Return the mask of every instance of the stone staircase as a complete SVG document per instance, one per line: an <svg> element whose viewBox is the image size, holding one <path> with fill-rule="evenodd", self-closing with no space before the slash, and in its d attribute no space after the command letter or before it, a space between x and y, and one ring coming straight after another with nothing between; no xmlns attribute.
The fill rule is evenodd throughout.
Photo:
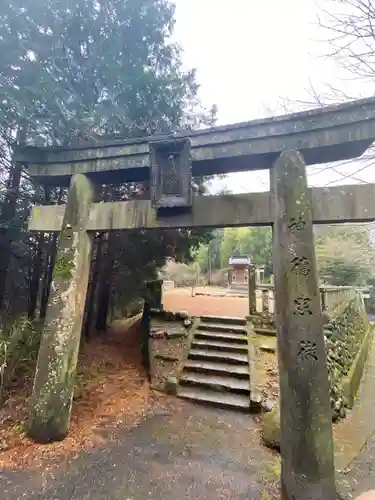
<svg viewBox="0 0 375 500"><path fill-rule="evenodd" d="M179 397L202 402L237 408L243 410L250 409L250 375L248 334L245 319L237 318L211 317L202 317L193 337L189 353L182 372L178 381L177 393Z"/></svg>

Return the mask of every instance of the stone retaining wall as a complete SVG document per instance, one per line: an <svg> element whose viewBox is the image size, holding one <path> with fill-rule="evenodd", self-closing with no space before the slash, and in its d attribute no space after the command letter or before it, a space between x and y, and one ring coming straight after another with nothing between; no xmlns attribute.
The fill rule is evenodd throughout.
<svg viewBox="0 0 375 500"><path fill-rule="evenodd" d="M335 421L346 416L346 409L352 407L359 387L373 336L373 328L370 324L361 298L358 293L353 299L346 302L338 303L337 307L329 314L323 312L325 342L326 346L328 368L330 383L330 397L332 412L332 420ZM263 415L263 437L266 444L271 447L280 448L280 422L279 405Z"/></svg>
<svg viewBox="0 0 375 500"><path fill-rule="evenodd" d="M369 329L369 322L364 308L359 296L352 300L341 310L337 316L324 326L324 331L327 354L327 359L331 389L330 394L332 411L334 420L345 417L346 408L352 406L358 388L362 373L358 372L359 366L356 372L357 383L348 385L347 377L349 376L353 364L358 354L361 350L363 342ZM367 355L363 360L361 372L366 360Z"/></svg>
<svg viewBox="0 0 375 500"><path fill-rule="evenodd" d="M165 311L158 311L151 314L149 333L148 347L150 366L150 373L151 387L156 390L165 391L168 378L173 377L177 378L189 350L193 333L194 320L190 319L186 313L172 313Z"/></svg>
<svg viewBox="0 0 375 500"><path fill-rule="evenodd" d="M276 326L275 315L269 312L258 312L251 315L249 319L251 320L254 329L260 332L263 331L262 333L266 335L271 335L276 336Z"/></svg>

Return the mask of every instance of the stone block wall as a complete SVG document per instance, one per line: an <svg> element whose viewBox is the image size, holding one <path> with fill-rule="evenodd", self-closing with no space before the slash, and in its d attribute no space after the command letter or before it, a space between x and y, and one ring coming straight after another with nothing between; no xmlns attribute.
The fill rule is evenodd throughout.
<svg viewBox="0 0 375 500"><path fill-rule="evenodd" d="M352 407L357 393L373 337L373 328L369 323L363 301L359 294L349 295L345 293L342 300L335 300L335 305L330 312L323 311L324 332L330 385L330 398L333 422L346 416L346 409ZM269 412L264 414L262 425L262 434L265 444L273 448L280 448L280 409L278 404Z"/></svg>
<svg viewBox="0 0 375 500"><path fill-rule="evenodd" d="M264 330L270 334L273 332L273 335L276 336L276 324L275 315L269 312L256 312L258 313L252 314L250 318L254 329L258 330Z"/></svg>
<svg viewBox="0 0 375 500"><path fill-rule="evenodd" d="M360 381L364 365L368 354L361 351L366 348L369 332L369 324L366 312L358 294L354 299L350 300L347 304L337 309L337 314L333 315L332 319L325 324L324 331L327 355L327 359L331 389L330 394L333 419L344 418L346 411L346 407L351 407ZM358 381L354 383L350 380L354 377ZM360 364L357 360L361 360Z"/></svg>
<svg viewBox="0 0 375 500"><path fill-rule="evenodd" d="M150 373L151 387L156 390L165 391L168 378L173 377L177 378L182 368L190 347L195 322L184 313L172 313L164 311L152 312L150 322L148 346L150 365Z"/></svg>

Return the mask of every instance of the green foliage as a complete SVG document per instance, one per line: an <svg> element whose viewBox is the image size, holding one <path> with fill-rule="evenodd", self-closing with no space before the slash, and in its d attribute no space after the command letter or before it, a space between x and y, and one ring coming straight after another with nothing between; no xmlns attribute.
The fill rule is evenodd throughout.
<svg viewBox="0 0 375 500"><path fill-rule="evenodd" d="M205 110L200 104L195 72L183 70L179 47L172 40L174 21L174 7L168 0L117 0L101 3L84 0L35 0L16 0L10 3L0 5L0 38L2 49L0 57L0 148L4 144L12 147L15 131L22 131L28 144L43 146L86 144L107 138L136 137L161 133L172 133L214 123L216 108ZM146 279L152 279L168 257L187 262L192 261L191 250L210 239L203 229L173 231L125 233L116 235L114 246L109 252L113 257L114 295L132 298L137 295L141 283ZM148 186L129 184L112 189L110 176L106 188L118 199L127 200L144 194ZM205 191L202 182L194 182L194 192ZM35 243L34 236L30 238L23 227L23 241ZM26 258L24 274L28 280L30 259ZM35 195L32 187L27 185L29 200ZM66 269L58 263L58 272ZM23 211L27 214L28 202ZM28 252L27 244L22 252Z"/></svg>
<svg viewBox="0 0 375 500"><path fill-rule="evenodd" d="M242 250L240 246L239 231L237 228L225 228L224 230L220 248L220 253L221 267L227 267L228 265L229 257L234 254L240 255Z"/></svg>
<svg viewBox="0 0 375 500"><path fill-rule="evenodd" d="M369 312L370 312L375 315L375 275L368 280L369 292L370 297L369 298L366 303Z"/></svg>
<svg viewBox="0 0 375 500"><path fill-rule="evenodd" d="M375 252L374 244L371 241L369 228L361 225L332 225L330 226L317 226L315 229L316 251L318 265L321 277L330 283L336 285L365 285L374 274Z"/></svg>
<svg viewBox="0 0 375 500"><path fill-rule="evenodd" d="M39 348L41 328L37 325L33 324L25 318L21 318L8 327L3 327L0 331L0 400L3 399L14 377L22 373L30 368L32 362L36 360Z"/></svg>
<svg viewBox="0 0 375 500"><path fill-rule="evenodd" d="M209 245L204 245L202 244L199 248L196 257L196 261L202 273L207 274L209 271L210 263L209 259L210 259Z"/></svg>
<svg viewBox="0 0 375 500"><path fill-rule="evenodd" d="M197 260L203 273L207 273L209 268L214 269L227 268L230 256L237 255L251 255L256 265L265 267L269 273L272 267L272 232L270 228L226 228L223 230L217 230L212 233L212 238L208 245L201 245L197 256Z"/></svg>
<svg viewBox="0 0 375 500"><path fill-rule="evenodd" d="M223 267L227 267L230 255L251 255L254 263L258 266L263 266L269 269L272 265L272 232L270 228L225 228L223 238L221 244L221 263Z"/></svg>
<svg viewBox="0 0 375 500"><path fill-rule="evenodd" d="M67 280L71 277L71 274L73 266L73 251L67 251L69 252L62 253L57 259L54 267L53 278L59 278Z"/></svg>
<svg viewBox="0 0 375 500"><path fill-rule="evenodd" d="M174 22L174 8L167 0L114 0L110 3L100 4L87 0L72 1L40 0L33 2L19 0L0 7L0 37L3 49L0 58L0 83L2 102L0 122L19 125L21 118L28 131L28 139L37 143L68 144L82 137L90 139L100 136L130 136L175 131L182 127L191 127L212 119L214 111L206 113L199 106L197 95L198 88L194 71L183 72L179 48L171 39Z"/></svg>
<svg viewBox="0 0 375 500"><path fill-rule="evenodd" d="M375 274L375 249L368 226L359 225L328 225L315 227L315 237L317 261L321 277L332 284L337 285L365 285ZM228 228L216 231L212 234L212 238L208 245L201 245L197 255L197 261L201 270L205 275L211 269L222 269L228 266L229 257L233 255L251 255L256 266L265 266L266 274L270 274L272 270L272 228L254 228Z"/></svg>
<svg viewBox="0 0 375 500"><path fill-rule="evenodd" d="M247 252L253 256L254 262L257 266L263 266L269 270L272 268L272 230L268 227L263 228L251 228L250 233L247 237L247 246L245 246Z"/></svg>
<svg viewBox="0 0 375 500"><path fill-rule="evenodd" d="M332 256L325 259L325 261L321 263L321 268L323 269L324 277L328 278L330 284L340 286L349 286L351 285L356 286L365 285L369 276L369 269L359 263L351 262Z"/></svg>

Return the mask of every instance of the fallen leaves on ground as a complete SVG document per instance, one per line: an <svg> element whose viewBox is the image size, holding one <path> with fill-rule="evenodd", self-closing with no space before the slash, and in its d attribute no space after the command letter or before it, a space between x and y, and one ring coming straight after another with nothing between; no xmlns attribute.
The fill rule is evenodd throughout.
<svg viewBox="0 0 375 500"><path fill-rule="evenodd" d="M24 467L43 468L50 467L63 458L67 460L81 451L114 439L116 427L131 428L138 425L143 416L155 409L168 405L167 398L150 390L146 374L142 366L139 342L139 320L131 325L118 322L108 332L102 334L83 346L79 358L77 374L77 387L73 404L71 425L69 435L64 441L47 445L36 444L25 436L25 424L27 419L28 401L32 385L32 376L26 376L14 387L7 403L0 411L0 468L20 468Z"/></svg>

